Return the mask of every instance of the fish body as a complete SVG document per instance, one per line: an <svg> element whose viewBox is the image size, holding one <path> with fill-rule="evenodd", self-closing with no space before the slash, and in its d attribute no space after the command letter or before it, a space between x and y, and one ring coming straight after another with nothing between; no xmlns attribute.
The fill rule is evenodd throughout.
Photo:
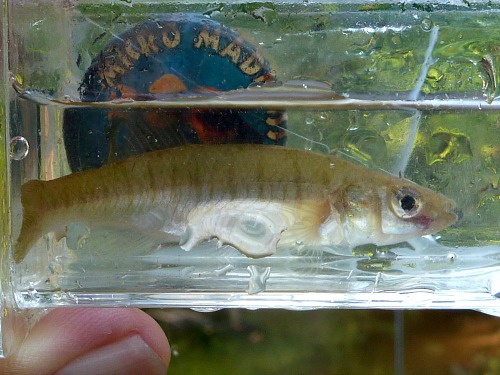
<svg viewBox="0 0 500 375"><path fill-rule="evenodd" d="M183 249L189 250L201 242L213 238L233 246L248 256L258 258L273 254L277 247L296 244L353 247L364 244L388 245L438 231L456 221L453 201L442 195L404 179L395 177L382 171L375 171L337 157L303 150L275 146L249 145L188 145L140 155L95 169L71 174L51 181L30 181L22 186L23 224L14 252L14 260L19 263L40 237L49 232L60 233L69 223L82 223L91 228L96 227L124 229L154 238L159 243L178 242Z"/></svg>

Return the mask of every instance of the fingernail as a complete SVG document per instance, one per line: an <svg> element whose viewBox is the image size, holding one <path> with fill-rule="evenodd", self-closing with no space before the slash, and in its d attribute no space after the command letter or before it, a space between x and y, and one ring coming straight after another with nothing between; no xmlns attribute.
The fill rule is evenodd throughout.
<svg viewBox="0 0 500 375"><path fill-rule="evenodd" d="M131 374L149 374L154 375L159 374L166 375L167 368L161 359L142 339L139 335L135 335L122 340L96 349L79 357L71 362L62 369L55 375L103 374L101 375L116 374L124 375Z"/></svg>

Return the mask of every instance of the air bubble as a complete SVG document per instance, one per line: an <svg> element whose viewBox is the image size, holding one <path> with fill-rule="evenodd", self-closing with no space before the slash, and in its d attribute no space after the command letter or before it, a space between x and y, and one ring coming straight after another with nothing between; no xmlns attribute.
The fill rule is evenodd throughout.
<svg viewBox="0 0 500 375"><path fill-rule="evenodd" d="M424 18L421 22L421 26L422 30L427 32L431 30L433 26L433 25L432 21L428 18Z"/></svg>
<svg viewBox="0 0 500 375"><path fill-rule="evenodd" d="M453 252L451 252L447 254L447 257L448 261L453 262L457 259L457 254Z"/></svg>
<svg viewBox="0 0 500 375"><path fill-rule="evenodd" d="M178 350L174 348L172 348L171 353L173 357L179 357L180 354Z"/></svg>
<svg viewBox="0 0 500 375"><path fill-rule="evenodd" d="M22 160L28 155L29 151L29 144L27 140L23 137L21 136L16 136L10 139L10 157L12 160L16 160L18 161Z"/></svg>

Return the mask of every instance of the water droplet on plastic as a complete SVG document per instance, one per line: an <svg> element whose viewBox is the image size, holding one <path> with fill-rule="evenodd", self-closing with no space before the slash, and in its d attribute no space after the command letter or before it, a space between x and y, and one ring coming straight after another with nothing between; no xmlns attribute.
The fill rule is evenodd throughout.
<svg viewBox="0 0 500 375"><path fill-rule="evenodd" d="M305 123L306 121L306 125L310 126L314 124L314 119L312 118L306 118Z"/></svg>
<svg viewBox="0 0 500 375"><path fill-rule="evenodd" d="M29 289L28 291L28 295L31 300L35 300L40 299L40 297L36 289Z"/></svg>
<svg viewBox="0 0 500 375"><path fill-rule="evenodd" d="M270 276L271 268L269 267L261 267L252 265L247 267L247 269L250 273L250 277L248 287L246 291L249 294L255 294L266 290L266 283Z"/></svg>
<svg viewBox="0 0 500 375"><path fill-rule="evenodd" d="M19 75L15 75L14 73L10 72L9 75L9 81L12 86L17 93L25 93L25 89L23 87L23 80L21 76Z"/></svg>
<svg viewBox="0 0 500 375"><path fill-rule="evenodd" d="M190 309L197 312L206 313L215 312L220 310L223 308L217 307L191 307Z"/></svg>
<svg viewBox="0 0 500 375"><path fill-rule="evenodd" d="M28 155L29 151L29 144L27 140L23 137L21 136L16 136L10 139L10 157L12 160L16 160L18 161L22 160Z"/></svg>
<svg viewBox="0 0 500 375"><path fill-rule="evenodd" d="M496 298L500 298L500 278L494 276L490 282L489 291L490 289L490 294L494 296Z"/></svg>
<svg viewBox="0 0 500 375"><path fill-rule="evenodd" d="M221 268L215 270L215 275L219 277L221 276L225 276L228 272L230 272L236 268L233 265L229 264Z"/></svg>
<svg viewBox="0 0 500 375"><path fill-rule="evenodd" d="M450 262L454 262L457 258L457 254L453 252L451 252L447 254L447 258Z"/></svg>
<svg viewBox="0 0 500 375"><path fill-rule="evenodd" d="M428 18L424 18L421 22L421 26L422 30L426 31L430 31L432 29L433 25L432 21Z"/></svg>
<svg viewBox="0 0 500 375"><path fill-rule="evenodd" d="M16 75L12 73L10 73L8 78L10 83L13 85L19 85L19 86L21 85L20 81Z"/></svg>

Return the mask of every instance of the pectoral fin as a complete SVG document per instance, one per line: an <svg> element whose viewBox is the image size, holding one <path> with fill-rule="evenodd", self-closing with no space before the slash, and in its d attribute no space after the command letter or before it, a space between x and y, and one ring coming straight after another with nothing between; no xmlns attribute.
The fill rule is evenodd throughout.
<svg viewBox="0 0 500 375"><path fill-rule="evenodd" d="M207 205L193 211L189 217L189 224L179 246L188 251L202 241L216 237L222 243L230 245L249 257L258 258L271 255L275 252L282 233L290 224L287 216L280 209L279 205L265 202L253 202L238 201L222 204Z"/></svg>

